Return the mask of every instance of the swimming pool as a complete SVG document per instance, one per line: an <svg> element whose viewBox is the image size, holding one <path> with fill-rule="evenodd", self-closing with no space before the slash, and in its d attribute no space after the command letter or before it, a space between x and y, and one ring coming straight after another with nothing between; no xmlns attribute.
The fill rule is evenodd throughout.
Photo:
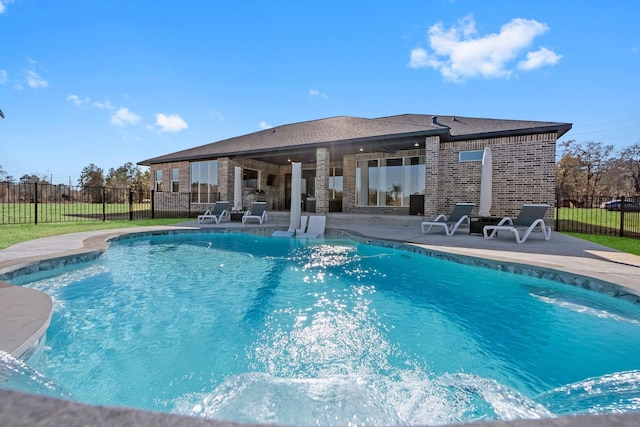
<svg viewBox="0 0 640 427"><path fill-rule="evenodd" d="M461 265L410 252L344 240L304 241L234 233L192 233L124 239L114 243L103 257L77 268L21 278L21 284L48 292L54 299L54 314L47 335L47 348L28 364L85 403L128 406L239 421L293 424L342 425L444 424L462 421L543 417L562 414L640 410L640 308L634 304L546 280Z"/></svg>

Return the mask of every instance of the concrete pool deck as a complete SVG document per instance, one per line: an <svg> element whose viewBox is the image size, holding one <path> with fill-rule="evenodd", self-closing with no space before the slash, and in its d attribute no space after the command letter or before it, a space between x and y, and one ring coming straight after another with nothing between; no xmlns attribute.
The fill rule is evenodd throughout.
<svg viewBox="0 0 640 427"><path fill-rule="evenodd" d="M533 233L524 244L517 244L512 235L505 233L490 241L479 235L470 235L467 229L459 229L455 236L447 237L439 229L423 235L420 226L422 217L361 215L336 213L327 215L327 236L346 233L362 239L408 244L423 252L455 261L526 274L540 275L634 301L640 302L640 257L553 232L551 240L545 241L539 233ZM269 230L287 229L289 221L288 212L270 212L268 222L262 225L256 223L246 224L227 222L219 224L199 224L194 220L170 226L138 227L78 233L44 238L17 244L0 251L0 278L8 278L17 272L22 274L49 269L71 260L77 262L97 256L108 247L108 239L131 233L194 229ZM16 353L10 349L19 347L18 353L27 347L27 342L47 328L49 315L43 316L48 302L33 299L33 295L16 295L15 289L0 281L0 350ZM41 405L61 405L55 400L49 404L47 399L29 399L18 393L0 390L0 402L11 402L14 407L0 404L0 418L10 421L7 425L32 425L27 422L35 411L42 411ZM513 423L487 422L483 426L503 426L640 425L640 415L633 416L573 417L575 424L562 418L539 421L530 420ZM200 425L232 425L211 421L166 417L163 424L158 422L159 414L150 414L146 419L143 411L123 409L125 415L139 421L138 425ZM75 426L103 416L113 409L66 403L63 406L81 415ZM41 425L58 425L64 418L41 418ZM103 420L101 425L117 425L117 420L110 424ZM67 417L58 410L58 417Z"/></svg>

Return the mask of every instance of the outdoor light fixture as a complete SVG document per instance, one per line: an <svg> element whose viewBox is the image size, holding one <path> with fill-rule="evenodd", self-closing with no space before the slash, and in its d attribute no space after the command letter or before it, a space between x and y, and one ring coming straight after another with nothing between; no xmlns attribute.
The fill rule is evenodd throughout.
<svg viewBox="0 0 640 427"><path fill-rule="evenodd" d="M361 146L359 150L361 152L363 152L364 150Z"/></svg>
<svg viewBox="0 0 640 427"><path fill-rule="evenodd" d="M419 143L417 142L415 142L414 145L415 147L419 147Z"/></svg>

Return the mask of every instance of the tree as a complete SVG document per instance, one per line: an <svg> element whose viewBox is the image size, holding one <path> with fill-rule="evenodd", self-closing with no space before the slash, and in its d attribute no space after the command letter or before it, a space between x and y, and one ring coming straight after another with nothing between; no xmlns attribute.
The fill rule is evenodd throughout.
<svg viewBox="0 0 640 427"><path fill-rule="evenodd" d="M570 195L579 193L579 184L581 180L581 163L580 159L574 156L572 150L572 146L575 142L574 140L570 140L559 143L562 148L560 160L556 164L556 191L564 197Z"/></svg>
<svg viewBox="0 0 640 427"><path fill-rule="evenodd" d="M134 175L135 177L136 169L132 162L128 162L121 166L116 169L110 168L106 178L106 186L112 188L130 188L133 183Z"/></svg>
<svg viewBox="0 0 640 427"><path fill-rule="evenodd" d="M626 176L630 179L636 194L636 195L640 195L640 143L637 143L621 151L621 168Z"/></svg>
<svg viewBox="0 0 640 427"><path fill-rule="evenodd" d="M607 173L608 169L611 165L611 154L613 150L613 145L606 145L601 142L590 141L583 145L578 145L575 140L572 140L561 143L561 147L563 148L561 160L557 166L556 177L559 183L558 185L568 189L574 183L576 192L579 192L592 199L603 191L599 186L601 181Z"/></svg>
<svg viewBox="0 0 640 427"><path fill-rule="evenodd" d="M104 173L103 169L99 168L95 164L91 163L90 165L84 167L78 180L79 186L84 187L100 187L104 186Z"/></svg>
<svg viewBox="0 0 640 427"><path fill-rule="evenodd" d="M91 163L91 164L83 168L78 183L83 188L82 192L89 202L98 203L102 203L104 198L103 198L104 174L102 169Z"/></svg>

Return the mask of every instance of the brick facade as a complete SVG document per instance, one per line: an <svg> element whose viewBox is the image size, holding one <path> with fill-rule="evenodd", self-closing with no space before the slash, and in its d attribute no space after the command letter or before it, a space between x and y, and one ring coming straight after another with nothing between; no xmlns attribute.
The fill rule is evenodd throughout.
<svg viewBox="0 0 640 427"><path fill-rule="evenodd" d="M491 147L493 160L493 201L491 211L492 216L515 216L524 203L548 203L553 207L555 203L555 172L556 133L539 134L445 142L441 142L436 135L416 142L420 147L415 150L400 151L393 153L366 153L346 156L331 163L331 151L325 147L316 149L315 164L303 165L303 169L316 168L316 212L329 213L329 179L331 167L343 167L343 213L409 214L409 207L386 206L382 207L356 206L356 161L396 157L424 156L425 163L424 216L431 217L443 212L449 212L456 202L474 202L479 205L481 161L459 162L459 154L463 151L481 151L487 146ZM236 166L259 171L261 192L257 192L253 189L243 189L243 208L249 208L254 201L266 201L269 210L284 210L285 190L285 174L291 173L290 165L281 166L258 160L238 156L233 158L225 157L218 158L218 191L220 199L233 202L234 171ZM155 187L155 169L163 169L163 193L171 192L171 169L179 169L179 192L191 192L190 162L183 161L155 165L150 169ZM268 175L276 175L275 185L267 185ZM196 210L202 210L212 207L199 203ZM548 212L548 220L552 219L553 209Z"/></svg>

